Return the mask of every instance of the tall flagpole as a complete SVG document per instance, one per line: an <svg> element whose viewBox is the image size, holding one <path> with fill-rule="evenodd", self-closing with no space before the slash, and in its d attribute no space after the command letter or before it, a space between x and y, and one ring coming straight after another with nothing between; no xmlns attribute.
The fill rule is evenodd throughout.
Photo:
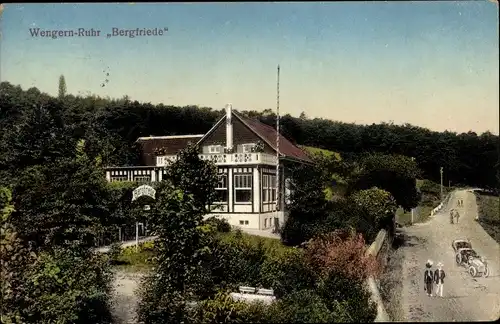
<svg viewBox="0 0 500 324"><path fill-rule="evenodd" d="M280 179L279 169L280 147L279 148L280 141L280 125L279 102L279 93L280 71L280 67L278 64L277 71L277 99L276 122L276 185L275 183L276 189L276 218L278 218L278 214L280 197Z"/></svg>

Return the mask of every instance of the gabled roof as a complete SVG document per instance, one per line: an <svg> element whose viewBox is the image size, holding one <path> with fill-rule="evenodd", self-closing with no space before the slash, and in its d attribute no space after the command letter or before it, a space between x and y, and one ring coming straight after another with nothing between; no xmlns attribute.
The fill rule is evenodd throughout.
<svg viewBox="0 0 500 324"><path fill-rule="evenodd" d="M156 160L155 149L163 149L165 155L174 155L183 149L187 147L189 143L195 144L200 139L205 135L199 134L201 135L185 135L163 136L140 137L135 141L141 148L142 162L146 165L156 165Z"/></svg>
<svg viewBox="0 0 500 324"><path fill-rule="evenodd" d="M233 112L233 115L240 119L245 125L267 143L272 148L277 152L276 141L276 136L277 132L276 129L259 121L255 119L251 119L240 115L240 114ZM279 134L279 150L281 155L287 157L303 161L312 163L312 161L308 155L301 149L292 143L281 134Z"/></svg>
<svg viewBox="0 0 500 324"><path fill-rule="evenodd" d="M248 118L241 115L234 110L232 110L232 115L237 118L249 129L274 150L277 151L276 142L276 130L272 127L265 124L255 119ZM302 150L292 143L282 135L279 135L280 141L279 150L281 156L295 160L311 163L313 163L309 156ZM221 124L227 118L224 116L196 143L199 144Z"/></svg>

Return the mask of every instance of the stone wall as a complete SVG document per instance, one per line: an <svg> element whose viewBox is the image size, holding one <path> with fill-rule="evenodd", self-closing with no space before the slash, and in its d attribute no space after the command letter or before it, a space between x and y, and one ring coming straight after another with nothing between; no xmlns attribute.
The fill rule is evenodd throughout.
<svg viewBox="0 0 500 324"><path fill-rule="evenodd" d="M368 255L374 255L383 267L385 267L387 260L388 253L392 242L392 239L385 230L381 230L372 244L371 244L366 253ZM374 322L386 322L391 321L389 317L382 300L377 280L371 276L367 280L367 285L371 293L373 301L377 304L377 316Z"/></svg>

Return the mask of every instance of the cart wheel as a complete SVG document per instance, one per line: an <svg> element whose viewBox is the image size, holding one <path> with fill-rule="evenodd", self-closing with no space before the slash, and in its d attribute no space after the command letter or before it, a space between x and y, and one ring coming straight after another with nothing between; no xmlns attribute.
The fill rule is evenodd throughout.
<svg viewBox="0 0 500 324"><path fill-rule="evenodd" d="M469 267L469 272L472 277L476 277L477 273L476 269L472 266Z"/></svg>
<svg viewBox="0 0 500 324"><path fill-rule="evenodd" d="M457 254L456 257L456 261L457 265L461 265L461 259L460 255Z"/></svg>
<svg viewBox="0 0 500 324"><path fill-rule="evenodd" d="M486 279L489 275L489 270L486 266L485 271L483 275Z"/></svg>

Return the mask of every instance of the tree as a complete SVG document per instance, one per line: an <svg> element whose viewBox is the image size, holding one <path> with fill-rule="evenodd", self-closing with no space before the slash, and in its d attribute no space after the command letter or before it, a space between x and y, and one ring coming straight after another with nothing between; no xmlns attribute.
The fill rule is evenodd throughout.
<svg viewBox="0 0 500 324"><path fill-rule="evenodd" d="M157 187L157 201L151 214L150 225L158 236L155 246L158 254L157 266L154 274L144 282L139 314L141 320L149 323L182 322L186 320L186 305L192 295L188 286L200 272L199 259L204 252L202 244L204 235L201 228L204 212L194 200L193 196L174 186L168 181L164 181Z"/></svg>
<svg viewBox="0 0 500 324"><path fill-rule="evenodd" d="M64 98L66 95L66 91L67 91L66 87L66 83L65 78L62 74L59 78L58 91L58 97L60 98Z"/></svg>
<svg viewBox="0 0 500 324"><path fill-rule="evenodd" d="M1 270L1 290L2 302L0 305L0 321L3 323L23 323L23 310L27 305L25 299L25 287L26 279L24 273L26 266L33 263L36 257L17 235L15 227L11 224L11 217L14 207L12 204L12 198L10 190L4 187L0 187L0 212L1 222L0 239L1 243L0 248Z"/></svg>
<svg viewBox="0 0 500 324"><path fill-rule="evenodd" d="M191 147L179 154L178 160L169 167L168 176L157 186L157 199L151 212L149 223L158 236L156 244L158 256L156 274L144 281L139 317L144 321L149 323L182 322L193 315L187 309L187 302L195 300L202 284L210 279L202 266L211 250L205 244L210 240L206 238L211 233L204 230L203 216L207 214L207 206L211 205L213 201L216 176L215 168L212 164L199 159L196 148Z"/></svg>
<svg viewBox="0 0 500 324"><path fill-rule="evenodd" d="M1 318L2 323L32 323L36 322L53 323L111 323L110 303L111 287L111 273L102 255L95 255L91 250L84 250L79 246L74 245L70 248L54 246L49 249L37 253L27 241L16 235L16 230L11 221L13 207L10 203L11 199L10 192L4 188L0 188L0 205L2 217L1 242L0 252L1 260L2 291Z"/></svg>
<svg viewBox="0 0 500 324"><path fill-rule="evenodd" d="M62 157L50 163L29 167L21 175L14 189L16 209L14 223L20 230L24 238L35 243L38 248L49 249L53 246L72 246L76 244L85 248L90 248L94 246L96 237L107 226L111 225L110 211L106 207L107 198L109 194L98 157L92 159L85 154L85 141L81 140L76 146L74 157Z"/></svg>
<svg viewBox="0 0 500 324"><path fill-rule="evenodd" d="M167 170L166 178L170 179L173 185L188 194L192 194L194 201L198 208L203 209L208 214L213 207L212 204L216 198L216 192L215 188L218 181L216 165L209 161L204 161L199 158L199 150L197 146L191 145L179 153L177 159Z"/></svg>
<svg viewBox="0 0 500 324"><path fill-rule="evenodd" d="M351 197L352 202L365 209L372 218L374 224L377 230L384 229L388 230L392 233L394 229L394 219L397 208L396 202L390 193L384 190L374 187L367 190L362 190L354 193Z"/></svg>
<svg viewBox="0 0 500 324"><path fill-rule="evenodd" d="M362 172L358 177L352 180L347 193L352 193L358 190L364 190L376 187L390 192L397 204L406 210L416 207L420 199L416 186L416 179L420 174L419 170L415 162L409 157L397 155L369 154L362 159Z"/></svg>
<svg viewBox="0 0 500 324"><path fill-rule="evenodd" d="M288 220L285 223L281 232L281 238L283 242L288 245L298 245L312 237L317 229L313 228L322 220L326 218L328 207L324 191L323 175L321 170L317 168L304 165L299 165L292 171L290 185L291 194L289 198L290 199Z"/></svg>
<svg viewBox="0 0 500 324"><path fill-rule="evenodd" d="M0 144L0 170L4 171L4 176L0 179L6 184L11 184L17 176L29 167L52 163L59 157L66 157L74 155L74 150L77 140L73 136L71 128L66 124L60 113L61 103L54 100L50 100L43 103L30 105L21 109L16 118L15 122L8 125L2 129Z"/></svg>

